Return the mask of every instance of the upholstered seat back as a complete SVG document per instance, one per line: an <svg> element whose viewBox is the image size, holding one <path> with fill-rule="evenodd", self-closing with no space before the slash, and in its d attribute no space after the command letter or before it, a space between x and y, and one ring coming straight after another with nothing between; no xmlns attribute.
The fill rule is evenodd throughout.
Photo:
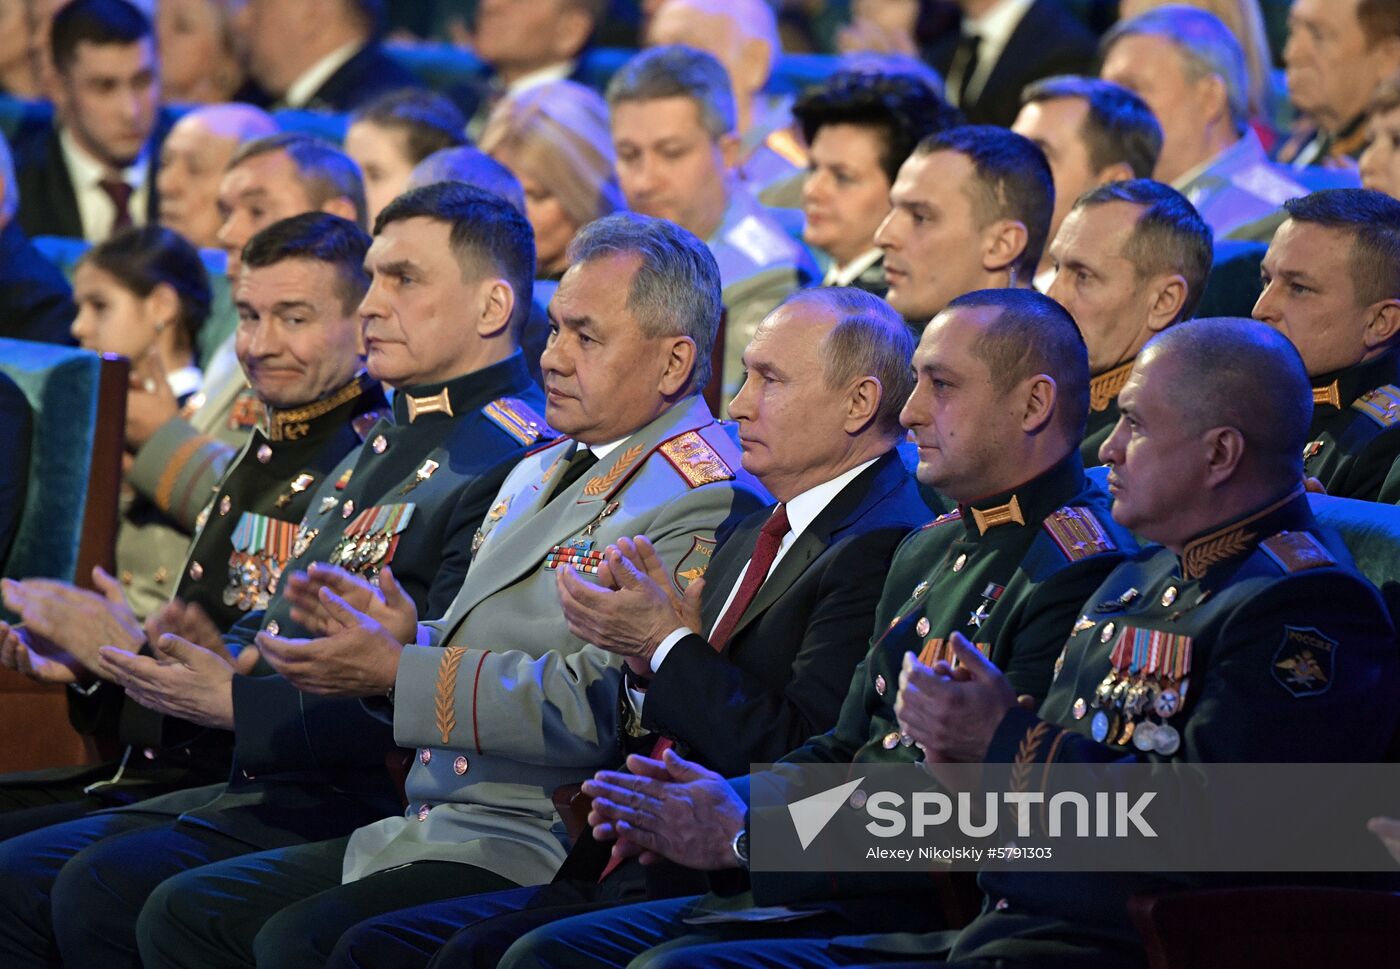
<svg viewBox="0 0 1400 969"><path fill-rule="evenodd" d="M41 576L73 580L82 530L99 390L100 356L87 351L32 342L0 339L0 368L22 389L33 411L33 439L24 511L3 575L14 578Z"/></svg>

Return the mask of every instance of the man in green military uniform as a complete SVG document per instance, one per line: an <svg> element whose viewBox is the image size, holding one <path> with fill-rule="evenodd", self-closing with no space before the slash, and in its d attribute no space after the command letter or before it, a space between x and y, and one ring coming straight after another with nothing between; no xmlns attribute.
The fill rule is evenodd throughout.
<svg viewBox="0 0 1400 969"><path fill-rule="evenodd" d="M1104 446L1115 520L1159 544L1117 569L1089 601L1064 650L1056 682L1037 715L1017 706L1013 690L994 668L963 649L971 676L964 683L911 662L901 696L899 716L932 760L1025 764L1160 761L1211 762L1380 760L1397 722L1393 699L1400 684L1392 625L1378 592L1356 570L1338 536L1315 521L1300 483L1299 445L1307 431L1310 392L1302 362L1283 339L1245 321L1224 319L1189 322L1156 338L1141 355L1121 399L1124 418ZM1009 965L1140 966L1146 959L1127 915L1127 897L1210 883L1211 876L987 871L980 878L989 902L952 945L949 961L1002 959ZM1168 648L1130 674L1131 645L1146 633L1169 637ZM910 954L909 940L851 940L851 944ZM1140 685L1141 700L1115 686L1133 677ZM926 939L922 952L932 954L944 940ZM871 961L869 949L848 962Z"/></svg>
<svg viewBox="0 0 1400 969"><path fill-rule="evenodd" d="M739 150L734 95L724 67L711 55L682 45L648 49L627 62L610 81L607 94L620 185L631 210L672 221L705 240L719 265L725 319L722 381L724 400L732 398L743 381L742 353L762 319L793 290L819 277L814 260L802 245L789 236L734 175Z"/></svg>
<svg viewBox="0 0 1400 969"><path fill-rule="evenodd" d="M1053 660L1085 599L1136 544L1108 515L1108 494L1085 477L1077 446L1087 410L1087 357L1070 315L1044 296L1029 290L983 290L954 299L926 328L913 361L918 383L901 416L919 446L919 478L959 501L958 510L935 520L903 542L891 566L875 621L871 650L856 672L836 726L784 757L782 763L911 763L920 756L894 715L901 663L907 652L921 653L929 662L950 657L951 638L965 632L985 653L1008 668L1017 692L1040 698L1050 687ZM603 822L594 834L612 840L617 822L626 822L631 851L650 850L693 868L738 867L733 843L745 824L747 779L731 782L669 754L665 764L639 757L628 760L639 777L605 772L585 785ZM929 925L938 904L927 876L798 875L751 872L752 900L761 906L813 900L843 918L806 920L798 931L832 933L857 926ZM696 899L646 903L555 923L525 936L502 962L511 966L625 964L633 955L692 931L681 921ZM691 811L668 797L657 773L694 779ZM613 804L626 804L653 818L645 821L632 810L613 813ZM706 933L688 940L697 944L726 938Z"/></svg>
<svg viewBox="0 0 1400 969"><path fill-rule="evenodd" d="M1321 191L1286 204L1288 218L1278 230L1261 266L1264 287L1252 315L1284 333L1299 351L1311 377L1314 395L1313 420L1304 449L1304 474L1318 479L1330 495L1393 503L1400 499L1400 475L1392 470L1400 451L1400 268L1400 202L1378 192L1360 189Z"/></svg>
<svg viewBox="0 0 1400 969"><path fill-rule="evenodd" d="M1161 543L1118 567L1088 600L1057 665L1057 677L1037 715L1017 702L1017 686L961 635L953 651L962 669L905 658L896 710L899 723L929 763L1004 763L1028 766L1029 792L1040 791L1050 763L1210 762L1380 760L1397 723L1393 697L1400 683L1392 625L1378 591L1357 572L1336 533L1317 525L1303 491L1298 450L1309 422L1308 380L1301 361L1283 339L1257 326L1233 319L1190 322L1164 332L1140 355L1122 398L1123 418L1104 447L1117 522ZM1127 898L1211 881L1156 873L1026 872L1002 867L979 875L986 898L981 914L960 932L847 936L834 939L773 942L687 953L689 966L748 966L763 958L805 966L905 965L1138 967L1146 963L1140 939L1128 920ZM1131 669L1131 645L1147 633L1168 643L1150 664ZM1255 404L1264 395L1277 403L1266 411ZM654 957L648 969L678 963Z"/></svg>
<svg viewBox="0 0 1400 969"><path fill-rule="evenodd" d="M165 664L115 648L103 649L104 670L145 707L206 727L235 728L233 781L146 800L127 810L95 814L6 843L16 895L0 889L0 925L33 924L49 939L7 937L0 945L16 966L33 958L34 947L57 946L74 966L133 960L135 915L154 884L190 865L349 831L396 809L400 799L385 769L385 753L394 749L390 728L355 702L303 695L276 676L242 676L212 648L167 635L157 648L179 661ZM399 507L363 520L373 527L354 532L355 543L373 541L378 564L391 559L427 600L439 569L452 569L442 543L454 551L468 544L496 489L477 478L500 480L532 432L524 407L530 387L515 342L529 299L534 264L532 235L526 218L494 195L456 183L409 192L381 213L381 237L352 261L357 272L369 271L360 315L370 377L399 385L395 404L406 428L380 422L367 429L369 463L354 456L328 474L329 494L339 496L359 475L365 508ZM301 319L302 294L277 289L242 306L245 327ZM338 496L333 532L347 533L359 519ZM318 527L320 500L308 489L302 526ZM54 917L17 913L33 900L41 900ZM385 586L415 608L396 582ZM249 637L262 623L250 616ZM105 886L122 884L115 900ZM63 912L89 913L71 921ZM245 279L267 271L248 268Z"/></svg>
<svg viewBox="0 0 1400 969"><path fill-rule="evenodd" d="M223 630L270 597L291 555L297 522L310 506L312 491L356 448L387 405L377 384L362 373L356 310L367 280L361 264L370 239L351 222L327 214L309 214L273 224L248 245L253 265L241 280L238 299L244 318L236 335L238 359L266 413L224 475L200 518L174 585L176 601L198 611L204 623ZM10 658L44 681L69 683L83 694L73 700L75 712L88 722L113 724L121 716L120 739L137 747L170 748L159 765L146 761L122 773L123 786L84 798L83 787L117 772L114 764L43 778L40 791L32 780L0 785L1 797L15 805L66 801L68 817L100 804L222 778L227 770L227 745L216 741L192 751L188 730L165 731L166 724L126 702L120 688L102 684L110 678L98 652L105 644L150 652L145 633L111 577L102 576L107 598L45 579L6 584L5 596L26 622ZM46 823L63 818L45 811Z"/></svg>
<svg viewBox="0 0 1400 969"><path fill-rule="evenodd" d="M261 405L256 396L248 392L230 340L214 351L205 369L204 391L184 413L178 413L173 396L162 393L133 394L128 407L127 441L134 454L127 481L164 514L190 531L227 465L245 442L249 430L259 421ZM220 244L228 256L228 276L232 288L239 284L241 250L254 234L278 220L306 212L326 212L365 225L365 201L359 171L349 157L328 143L304 135L280 134L248 142L236 150L220 183L219 206L225 220L219 231ZM172 574L185 550L154 550L132 541L128 558L119 551L118 562L135 607L142 616L170 594L150 577L163 566ZM159 391L164 381L152 382Z"/></svg>
<svg viewBox="0 0 1400 969"><path fill-rule="evenodd" d="M365 608L355 611L324 591L338 630L307 642L259 635L258 648L291 682L314 692L371 697L392 721L396 740L419 748L406 782L409 811L360 828L353 836L210 866L170 879L152 895L137 928L146 965L203 965L189 954L231 948L249 958L323 962L344 929L368 916L427 901L549 880L565 856L551 792L617 761L621 658L586 643L569 630L556 588L558 567L566 562L586 578L597 573L605 548L623 536L647 533L677 583L706 568L716 529L765 505L769 497L743 469L732 431L717 423L700 397L720 316L719 271L700 239L669 222L630 214L594 221L571 242L568 269L550 306L551 340L542 358L548 422L571 437L528 455L508 476L482 526L471 570L444 616L419 628L415 614L356 592ZM227 922L236 929L208 934L208 906L225 907L225 880L252 876L258 883Z"/></svg>
<svg viewBox="0 0 1400 969"><path fill-rule="evenodd" d="M1066 308L1074 318L1087 344L1091 374L1089 419L1080 452L1086 465L1098 464L1098 451L1118 421L1117 397L1128 378L1135 357L1152 335L1193 315L1212 263L1212 233L1191 204L1177 191L1156 181L1140 179L1107 184L1088 191L1075 202L1049 249L1055 278L1045 293Z"/></svg>

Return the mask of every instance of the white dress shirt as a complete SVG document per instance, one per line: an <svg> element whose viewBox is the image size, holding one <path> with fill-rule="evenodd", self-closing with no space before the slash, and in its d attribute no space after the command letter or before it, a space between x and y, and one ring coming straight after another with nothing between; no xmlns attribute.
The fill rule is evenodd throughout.
<svg viewBox="0 0 1400 969"><path fill-rule="evenodd" d="M109 177L109 169L81 148L68 130L64 127L59 134L60 148L72 185L83 230L83 238L91 242L105 241L111 234L117 216L112 199L100 184ZM129 166L118 174L133 190L128 202L128 209L133 225L145 225L148 196L147 177L149 169L149 153L143 149L142 154Z"/></svg>
<svg viewBox="0 0 1400 969"><path fill-rule="evenodd" d="M876 263L883 256L883 250L874 246L843 266L838 266L833 262L827 271L821 285L826 286L848 286L870 267Z"/></svg>
<svg viewBox="0 0 1400 969"><path fill-rule="evenodd" d="M795 541L811 524L845 486L877 460L872 459L802 493L787 502L789 529L783 538L765 580L771 576ZM653 672L658 671L670 651L684 636L693 634L694 630L687 627L680 627L667 636L652 655L650 662ZM749 568L748 563L737 577L712 627L711 632L729 609L742 584Z"/></svg>

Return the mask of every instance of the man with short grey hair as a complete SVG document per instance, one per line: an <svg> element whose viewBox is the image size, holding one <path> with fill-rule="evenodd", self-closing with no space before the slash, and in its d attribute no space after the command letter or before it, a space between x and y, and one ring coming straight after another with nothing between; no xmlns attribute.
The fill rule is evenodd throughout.
<svg viewBox="0 0 1400 969"><path fill-rule="evenodd" d="M1194 205L1218 238L1237 238L1267 241L1282 218L1281 206L1288 200L1308 193L1307 189L1270 161L1248 121L1245 57L1238 41L1215 14L1183 5L1159 7L1116 25L1102 40L1102 77L1137 92L1155 113L1165 135L1162 151L1153 177L1176 188Z"/></svg>
<svg viewBox="0 0 1400 969"><path fill-rule="evenodd" d="M622 746L639 751L672 746L715 770L742 774L752 762L768 762L834 724L853 671L862 658L888 564L907 531L927 520L928 512L895 447L905 435L897 418L912 385L913 333L894 310L874 295L848 288L814 288L797 292L766 317L745 353L749 377L732 405L748 469L779 499L738 524L718 546L703 584L693 583L682 598L641 535L607 550L616 588L597 588L565 570L559 582L565 617L576 634L626 661ZM343 936L328 967L393 965L405 969L422 969L432 957L440 965L490 965L525 931L587 908L643 899L650 878L639 863L611 864L609 847L583 830L553 882L412 907L364 922ZM666 883L698 874L669 869Z"/></svg>
<svg viewBox="0 0 1400 969"><path fill-rule="evenodd" d="M147 965L168 965L157 953L179 953L180 966L205 965L190 954L233 949L245 963L322 965L343 931L367 917L416 903L550 880L564 857L551 796L559 786L580 782L599 766L616 764L621 659L571 633L560 606L556 576L567 567L592 582L604 567L604 548L626 535L649 534L671 580L682 586L703 573L721 526L748 515L769 497L743 468L732 430L714 419L698 392L697 373L720 319L719 272L705 244L673 223L622 213L586 225L570 246L570 264L550 305L551 339L542 359L548 424L569 436L524 458L508 475L475 537L468 576L445 615L421 626L410 602L381 600L367 584L331 570L313 572L307 609L332 604L320 638L288 641L262 632L255 641L263 657L295 687L319 694L363 697L392 724L397 743L418 749L404 787L410 808L341 838L195 869L163 883L137 925ZM199 914L212 905L229 914L215 925ZM228 885L250 879L258 886L228 896Z"/></svg>
<svg viewBox="0 0 1400 969"><path fill-rule="evenodd" d="M613 78L607 90L619 183L632 210L674 222L706 241L718 262L727 317L722 387L726 401L737 393L743 374L741 355L763 317L791 291L818 277L812 258L733 177L739 154L734 96L726 70L713 56L686 46L666 46L649 49L628 61Z"/></svg>

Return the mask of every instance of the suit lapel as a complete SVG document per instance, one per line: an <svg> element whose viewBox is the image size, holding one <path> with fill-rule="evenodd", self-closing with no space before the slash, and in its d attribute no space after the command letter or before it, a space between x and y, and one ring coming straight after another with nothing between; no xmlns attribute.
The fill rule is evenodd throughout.
<svg viewBox="0 0 1400 969"><path fill-rule="evenodd" d="M899 483L905 472L899 457L895 452L888 452L844 487L827 505L795 541L762 586L730 636L729 645L735 643L741 632L779 599L805 572L812 562L840 538L844 531L863 516L868 508L888 495ZM750 541L750 552L755 543Z"/></svg>

